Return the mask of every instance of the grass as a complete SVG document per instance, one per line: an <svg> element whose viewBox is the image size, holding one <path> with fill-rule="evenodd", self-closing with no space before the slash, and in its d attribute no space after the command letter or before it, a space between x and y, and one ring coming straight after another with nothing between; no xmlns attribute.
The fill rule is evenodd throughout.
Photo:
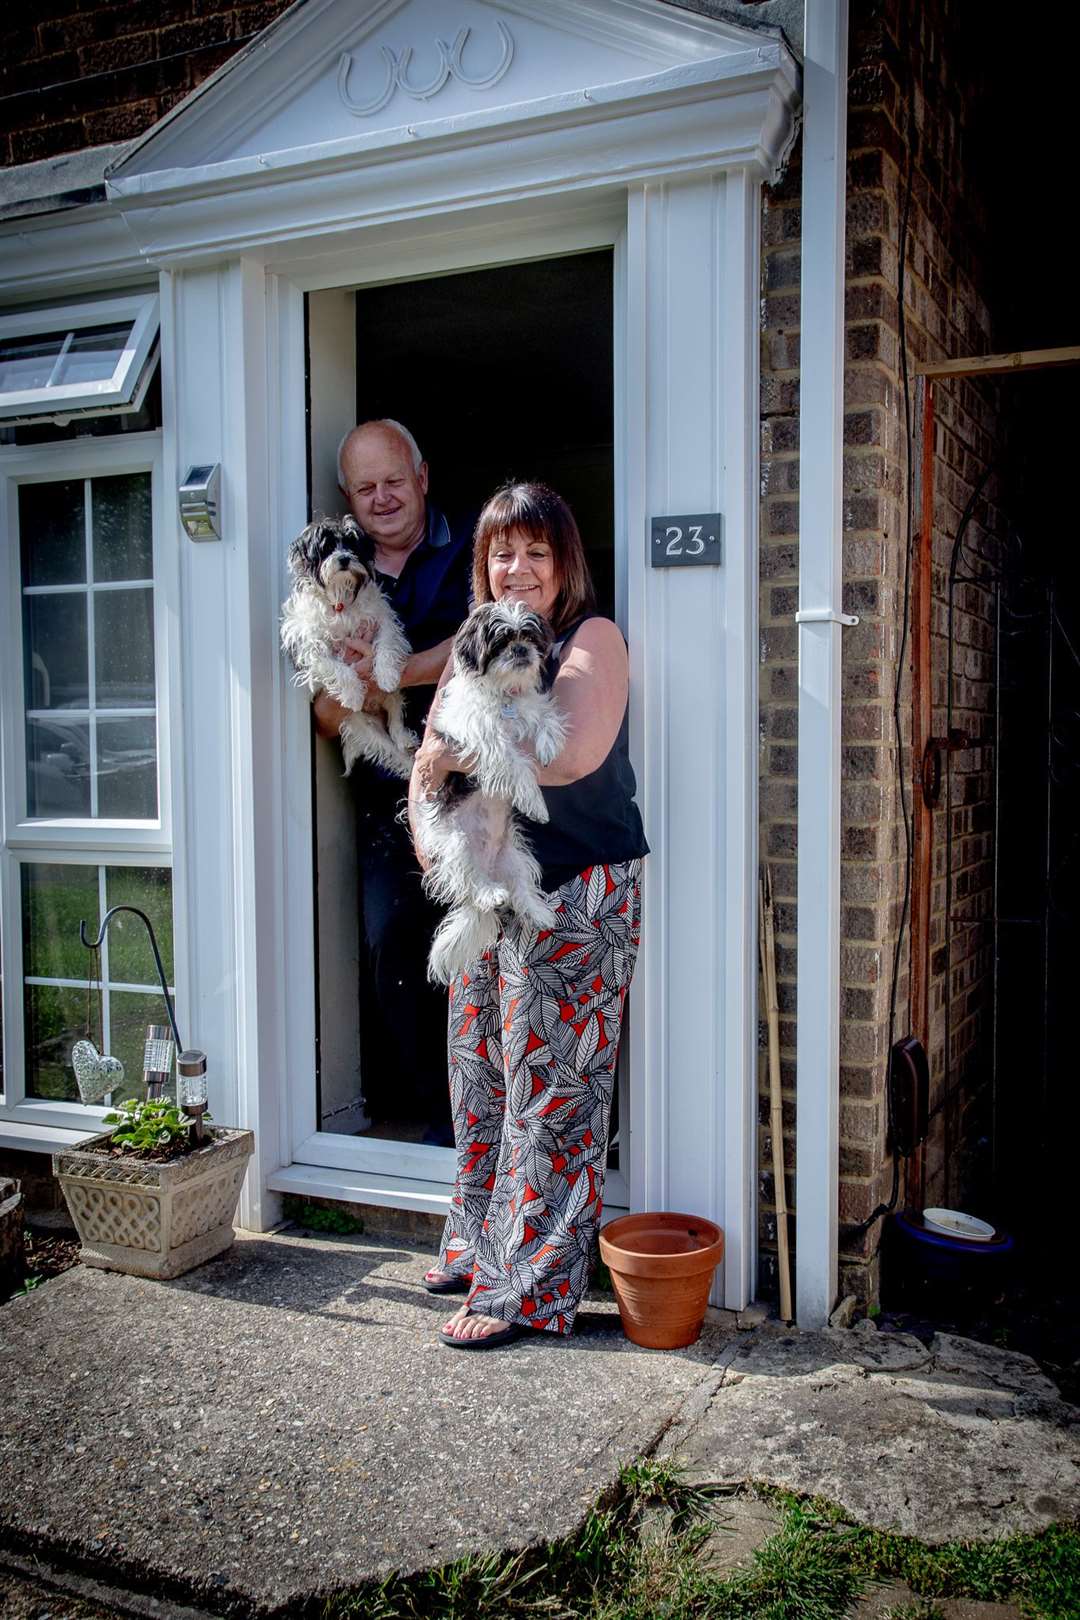
<svg viewBox="0 0 1080 1620"><path fill-rule="evenodd" d="M759 1492L778 1509L779 1525L746 1565L726 1575L711 1570L700 1554L715 1521L717 1498L705 1488L688 1486L669 1465L645 1459L624 1469L611 1500L592 1510L579 1532L562 1542L509 1555L479 1556L327 1600L321 1620L841 1620L876 1583L906 1582L916 1596L888 1610L889 1620L940 1620L939 1600L950 1596L1016 1603L1031 1620L1074 1620L1080 1612L1080 1532L1067 1527L985 1543L956 1542L937 1547L851 1525L833 1504L801 1499L773 1489Z"/></svg>
<svg viewBox="0 0 1080 1620"><path fill-rule="evenodd" d="M344 1209L331 1203L318 1203L306 1200L296 1195L285 1195L283 1212L286 1219L310 1231L344 1234L355 1234L364 1232L364 1224L361 1218L350 1214Z"/></svg>

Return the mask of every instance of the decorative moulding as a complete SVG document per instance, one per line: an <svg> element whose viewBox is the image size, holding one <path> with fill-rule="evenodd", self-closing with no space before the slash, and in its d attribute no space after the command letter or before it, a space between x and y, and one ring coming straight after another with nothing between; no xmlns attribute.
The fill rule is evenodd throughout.
<svg viewBox="0 0 1080 1620"><path fill-rule="evenodd" d="M129 148L109 173L116 182L151 173L228 163L240 157L266 158L344 138L357 116L395 130L401 139L412 101L424 112L435 96L450 116L467 113L472 102L519 108L551 97L737 56L748 61L759 48L783 47L781 37L705 17L659 0L459 0L311 0L292 8Z"/></svg>
<svg viewBox="0 0 1080 1620"><path fill-rule="evenodd" d="M436 95L451 78L468 89L487 89L497 83L509 68L514 56L514 42L509 30L500 19L494 22L502 48L496 66L485 73L469 74L462 65L462 55L473 29L468 25L460 27L451 44L438 37L434 42L440 63L434 75L426 84L416 85L408 78L414 47L407 46L397 51L386 45L380 47L385 77L383 85L374 96L359 102L349 92L349 78L358 55L352 51L343 51L339 62L337 82L339 97L348 111L358 117L372 116L386 105L398 89L417 101L426 101Z"/></svg>

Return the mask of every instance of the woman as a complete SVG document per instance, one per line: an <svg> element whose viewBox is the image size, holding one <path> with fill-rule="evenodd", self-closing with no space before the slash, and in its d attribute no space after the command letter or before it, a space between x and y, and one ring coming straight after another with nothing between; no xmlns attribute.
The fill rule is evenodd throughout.
<svg viewBox="0 0 1080 1620"><path fill-rule="evenodd" d="M548 824L520 820L559 915L554 931L539 935L508 913L497 947L450 986L449 1066L459 1173L436 1268L424 1278L430 1292L468 1292L466 1302L439 1335L454 1348L489 1349L512 1340L526 1327L568 1334L587 1282L590 1250L600 1216L610 1114L622 1010L637 954L641 859L647 852L627 751L628 659L618 626L594 612L594 594L576 522L562 498L540 484L512 484L498 491L481 512L474 541L473 601L520 600L549 620L557 636L552 692L567 724L567 741L557 760L537 774L550 818ZM420 798L436 793L448 774L466 768L429 723L410 782L410 818Z"/></svg>

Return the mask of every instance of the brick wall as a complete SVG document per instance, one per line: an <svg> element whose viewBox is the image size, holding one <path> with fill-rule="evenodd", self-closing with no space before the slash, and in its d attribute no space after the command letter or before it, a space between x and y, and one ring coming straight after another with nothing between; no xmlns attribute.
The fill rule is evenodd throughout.
<svg viewBox="0 0 1080 1620"><path fill-rule="evenodd" d="M16 164L137 137L180 101L244 43L283 12L290 0L262 0L230 5L220 0L36 0L7 7L0 25L0 166Z"/></svg>
<svg viewBox="0 0 1080 1620"><path fill-rule="evenodd" d="M840 1225L859 1223L888 1196L891 1185L885 1088L890 984L903 889L903 841L892 711L903 607L906 501L898 310L898 267L910 104L919 137L906 257L905 307L910 361L988 351L991 322L980 295L983 222L968 181L966 138L980 88L965 78L961 7L952 0L936 0L915 12L917 35L902 42L899 0L853 0L849 68L844 496L844 608L861 616L859 626L843 631ZM795 900L797 737L796 644L798 488L800 168L797 154L782 182L766 194L763 222L761 608L761 842L778 895L778 960L789 1208L794 1208ZM936 1110L926 1166L930 1194L960 1201L967 1175L964 1145L978 1135L977 1099L989 1022L990 961L986 919L991 911L992 672L993 634L987 593L963 585L955 618L954 726L969 730L981 746L953 757L953 916L975 925L952 943L949 1100L945 1072L945 810L937 815L932 930L932 1107ZM939 389L934 570L934 730L944 734L948 561L959 515L1001 437L993 385L948 383ZM775 1294L775 1209L764 1046L760 1071L761 1291ZM860 1242L841 1245L841 1291L873 1300L879 1285L880 1222ZM895 1037L909 1031L907 939L898 977ZM908 640L901 708L905 739L910 741ZM997 519L991 500L977 511L979 530L993 532Z"/></svg>

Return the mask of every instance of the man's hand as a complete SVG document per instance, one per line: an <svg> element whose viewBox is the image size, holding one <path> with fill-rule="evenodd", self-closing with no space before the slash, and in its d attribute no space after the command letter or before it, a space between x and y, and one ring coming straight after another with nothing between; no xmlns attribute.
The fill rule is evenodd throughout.
<svg viewBox="0 0 1080 1620"><path fill-rule="evenodd" d="M339 646L338 651L343 660L353 668L360 679L367 681L373 680L373 670L374 648L371 639L374 627L368 621L364 621Z"/></svg>
<svg viewBox="0 0 1080 1620"><path fill-rule="evenodd" d="M326 692L320 690L313 699L313 709L318 736L328 739L333 739L339 737L341 724L348 718L350 712Z"/></svg>

